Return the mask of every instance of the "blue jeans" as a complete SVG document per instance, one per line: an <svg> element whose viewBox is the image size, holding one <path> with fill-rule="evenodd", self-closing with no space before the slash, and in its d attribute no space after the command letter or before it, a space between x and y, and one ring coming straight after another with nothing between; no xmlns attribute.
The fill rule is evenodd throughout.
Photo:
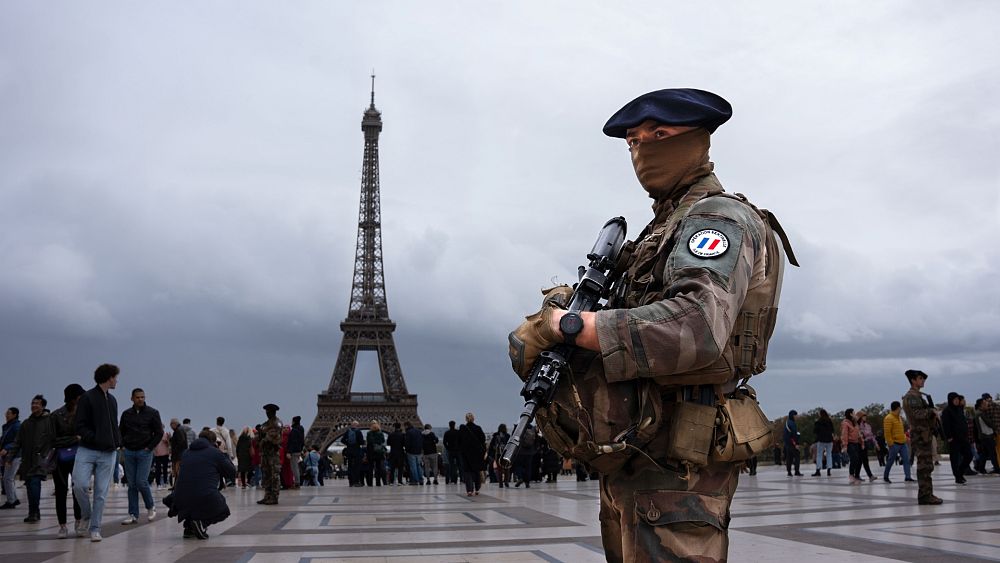
<svg viewBox="0 0 1000 563"><path fill-rule="evenodd" d="M816 470L819 471L822 469L824 458L826 461L826 468L833 468L832 453L832 442L817 442L816 457Z"/></svg>
<svg viewBox="0 0 1000 563"><path fill-rule="evenodd" d="M892 467L896 459L897 454L901 455L905 478L910 480L911 476L911 469L909 449L906 443L901 444L894 444L889 447L888 457L884 471L883 479L888 479L891 467Z"/></svg>
<svg viewBox="0 0 1000 563"><path fill-rule="evenodd" d="M415 484L421 483L423 479L423 474L421 464L421 460L422 456L419 454L412 454L406 453L410 474L410 483Z"/></svg>
<svg viewBox="0 0 1000 563"><path fill-rule="evenodd" d="M41 482L44 477L38 476L33 476L25 480L26 491L28 499L29 514L38 514L40 509L39 508L41 492Z"/></svg>
<svg viewBox="0 0 1000 563"><path fill-rule="evenodd" d="M18 502L15 479L21 464L21 457L19 456L11 460L8 459L10 465L6 466L3 477L4 491L5 489L7 503L11 504Z"/></svg>
<svg viewBox="0 0 1000 563"><path fill-rule="evenodd" d="M155 506L149 483L149 477L153 456L151 451L145 450L132 450L126 449L124 453L124 462L125 476L128 486L128 513L138 519L139 513L138 498L141 492L145 507L148 511Z"/></svg>
<svg viewBox="0 0 1000 563"><path fill-rule="evenodd" d="M116 452L112 451L107 452L92 450L81 445L78 447L72 476L74 491L80 505L82 520L90 519L90 532L99 532L107 495L115 465L117 465L117 457ZM89 491L91 476L94 480L93 487L93 505L90 501Z"/></svg>

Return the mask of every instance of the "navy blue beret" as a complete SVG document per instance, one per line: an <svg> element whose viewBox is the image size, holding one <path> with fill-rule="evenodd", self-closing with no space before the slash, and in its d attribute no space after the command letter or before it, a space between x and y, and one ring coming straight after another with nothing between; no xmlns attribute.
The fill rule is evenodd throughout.
<svg viewBox="0 0 1000 563"><path fill-rule="evenodd" d="M609 118L603 129L604 134L613 137L625 138L627 129L637 126L648 119L666 124L703 127L711 133L732 116L732 107L725 99L713 93L697 89L679 88L659 90L642 95L628 103Z"/></svg>

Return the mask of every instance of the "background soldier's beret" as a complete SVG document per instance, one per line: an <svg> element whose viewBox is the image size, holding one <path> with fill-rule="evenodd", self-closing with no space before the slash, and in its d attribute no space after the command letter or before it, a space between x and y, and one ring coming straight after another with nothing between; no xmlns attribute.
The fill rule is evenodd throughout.
<svg viewBox="0 0 1000 563"><path fill-rule="evenodd" d="M911 381L917 377L922 377L926 380L928 378L927 374L919 370L906 370L905 374L908 380L912 380Z"/></svg>
<svg viewBox="0 0 1000 563"><path fill-rule="evenodd" d="M278 406L272 403L270 403L263 406L263 409L268 412L274 412L279 410Z"/></svg>
<svg viewBox="0 0 1000 563"><path fill-rule="evenodd" d="M732 107L725 99L713 93L696 89L681 88L659 90L642 95L628 103L614 114L605 125L602 132L611 137L625 138L627 129L638 125L647 120L652 120L666 124L703 127L711 133L732 116Z"/></svg>

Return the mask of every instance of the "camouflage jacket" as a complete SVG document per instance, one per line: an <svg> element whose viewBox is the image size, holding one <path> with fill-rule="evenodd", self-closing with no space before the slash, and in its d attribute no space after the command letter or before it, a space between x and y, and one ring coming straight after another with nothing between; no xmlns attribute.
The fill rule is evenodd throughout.
<svg viewBox="0 0 1000 563"><path fill-rule="evenodd" d="M666 213L661 212L631 246L623 281L608 307L595 315L601 353L579 351L571 362L570 384L558 387L554 405L537 415L551 444L565 453L591 463L594 444L609 444L647 418L656 421L637 437L636 443L650 440L664 425L664 404L680 386L732 384L736 380L763 371L767 342L773 329L784 258L775 241L773 216L754 207L742 197L725 194L713 173L696 182ZM612 470L617 464L593 464L600 471ZM741 342L740 335L750 333L752 337Z"/></svg>
<svg viewBox="0 0 1000 563"><path fill-rule="evenodd" d="M916 444L930 444L932 437L935 419L937 415L933 407L929 405L925 395L912 387L902 398L902 406L911 428L911 440Z"/></svg>
<svg viewBox="0 0 1000 563"><path fill-rule="evenodd" d="M283 425L281 420L276 418L270 418L261 425L261 429L258 437L259 443L262 453L269 454L275 454L280 450L282 435L281 437Z"/></svg>

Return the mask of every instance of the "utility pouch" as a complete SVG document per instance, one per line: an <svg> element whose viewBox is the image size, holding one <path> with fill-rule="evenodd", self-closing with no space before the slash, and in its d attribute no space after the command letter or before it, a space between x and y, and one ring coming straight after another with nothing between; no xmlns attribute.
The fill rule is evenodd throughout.
<svg viewBox="0 0 1000 563"><path fill-rule="evenodd" d="M755 391L748 386L741 386L723 400L718 407L718 425L711 454L711 462L736 462L748 460L768 448L772 442L771 425L757 402Z"/></svg>
<svg viewBox="0 0 1000 563"><path fill-rule="evenodd" d="M666 457L698 466L707 466L713 447L718 407L689 402L678 402L673 405L673 409L667 445Z"/></svg>

